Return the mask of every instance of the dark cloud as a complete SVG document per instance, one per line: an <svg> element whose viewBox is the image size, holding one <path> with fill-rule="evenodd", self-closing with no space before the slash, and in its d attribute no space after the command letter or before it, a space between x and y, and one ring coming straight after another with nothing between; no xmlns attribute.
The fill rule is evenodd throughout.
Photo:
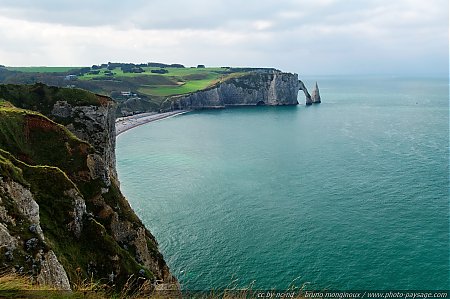
<svg viewBox="0 0 450 299"><path fill-rule="evenodd" d="M141 29L204 29L225 28L242 23L260 20L269 20L276 21L276 28L287 28L291 26L326 23L331 24L344 24L358 21L365 17L365 12L369 12L381 7L381 3L387 1L364 1L348 0L344 1L320 0L313 1L307 0L248 1L236 0L152 0L148 1L142 0L115 1L101 0L89 0L67 1L43 0L38 1L28 0L21 1L13 0L0 0L0 11L6 16L33 21L75 26L111 26L120 28L130 26ZM284 17L287 13L294 17Z"/></svg>
<svg viewBox="0 0 450 299"><path fill-rule="evenodd" d="M196 0L187 1L175 0L154 1L134 0L113 2L104 0L52 1L48 0L38 1L27 0L21 1L1 0L0 5L0 11L7 16L39 22L44 22L76 26L110 26L119 27L131 25L141 29L215 28L224 26L237 20L266 18L273 16L280 7L293 6L286 1L273 2L269 1L242 1L238 0L218 1Z"/></svg>
<svg viewBox="0 0 450 299"><path fill-rule="evenodd" d="M91 64L108 60L139 61L155 60L196 64L202 62L212 65L233 65L274 66L293 71L305 70L309 72L363 72L380 71L391 72L415 68L411 61L420 61L416 72L423 71L423 65L428 65L440 72L448 71L448 0L364 0L279 0L275 1L255 0L134 0L122 1L100 0L57 1L45 0L0 0L0 55L15 64L20 63L19 53L23 53L25 63L29 63L27 59L42 59L35 64L66 64L69 60L76 64ZM26 50L36 54L27 56ZM28 41L30 49L24 48Z"/></svg>

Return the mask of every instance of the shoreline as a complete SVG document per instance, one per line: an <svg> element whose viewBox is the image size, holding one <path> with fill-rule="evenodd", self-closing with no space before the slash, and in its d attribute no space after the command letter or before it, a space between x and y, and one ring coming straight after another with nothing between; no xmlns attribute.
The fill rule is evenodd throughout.
<svg viewBox="0 0 450 299"><path fill-rule="evenodd" d="M121 134L129 130L147 123L178 115L183 114L189 112L188 110L177 110L179 111L174 111L162 113L153 112L138 114L126 117L119 118L115 121L116 137Z"/></svg>

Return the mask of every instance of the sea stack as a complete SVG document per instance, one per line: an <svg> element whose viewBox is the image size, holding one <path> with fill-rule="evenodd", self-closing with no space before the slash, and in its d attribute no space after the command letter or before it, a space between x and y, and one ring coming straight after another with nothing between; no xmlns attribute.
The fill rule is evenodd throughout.
<svg viewBox="0 0 450 299"><path fill-rule="evenodd" d="M312 103L321 103L321 100L318 86L317 81L314 88L314 90L313 88L311 99L312 97Z"/></svg>

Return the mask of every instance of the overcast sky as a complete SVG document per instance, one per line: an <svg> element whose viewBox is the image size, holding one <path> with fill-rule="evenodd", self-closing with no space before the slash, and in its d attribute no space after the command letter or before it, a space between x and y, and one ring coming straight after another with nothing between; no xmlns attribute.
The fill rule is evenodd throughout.
<svg viewBox="0 0 450 299"><path fill-rule="evenodd" d="M150 62L181 63L187 65L205 64L209 66L251 66L272 67L303 74L448 74L449 44L449 0L441 0L129 0L123 1L99 0L0 0L0 64L11 66L63 66L82 66L109 62Z"/></svg>

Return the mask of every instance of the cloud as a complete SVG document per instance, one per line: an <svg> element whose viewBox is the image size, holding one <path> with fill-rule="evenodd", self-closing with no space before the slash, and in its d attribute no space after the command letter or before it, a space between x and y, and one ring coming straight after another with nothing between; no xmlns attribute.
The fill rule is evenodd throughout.
<svg viewBox="0 0 450 299"><path fill-rule="evenodd" d="M0 0L0 50L1 64L16 65L87 65L109 61L145 62L150 61L175 62L188 64L266 66L271 66L301 73L330 73L411 72L420 73L426 71L448 73L448 0L419 1L415 0L369 0L365 1L349 0L281 0L277 1L199 0L186 1L176 0L134 0L115 2L104 0L55 1L47 0L36 1L28 0L20 1Z"/></svg>

